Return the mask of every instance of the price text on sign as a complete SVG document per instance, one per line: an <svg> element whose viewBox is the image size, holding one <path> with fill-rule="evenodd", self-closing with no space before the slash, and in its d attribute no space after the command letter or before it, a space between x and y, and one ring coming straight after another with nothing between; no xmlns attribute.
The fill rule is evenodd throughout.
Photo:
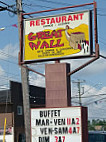
<svg viewBox="0 0 106 142"><path fill-rule="evenodd" d="M71 108L67 108L43 109L32 109L31 112L31 128L32 138L32 142L63 142L72 141L77 142L77 141L81 142L81 111L80 107L73 107Z"/></svg>

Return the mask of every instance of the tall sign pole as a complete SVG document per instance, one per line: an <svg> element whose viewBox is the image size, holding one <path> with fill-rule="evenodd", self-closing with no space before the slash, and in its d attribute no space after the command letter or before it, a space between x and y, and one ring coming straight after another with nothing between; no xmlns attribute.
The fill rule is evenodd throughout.
<svg viewBox="0 0 106 142"><path fill-rule="evenodd" d="M24 118L25 130L26 142L30 142L31 141L31 137L30 124L30 111L29 96L29 90L28 75L28 69L24 68L21 66L21 73L22 85L23 99L24 114ZM20 25L21 19L22 5L22 0L16 0L17 9L18 21L19 36L19 42L21 42L21 38L22 38L20 35Z"/></svg>
<svg viewBox="0 0 106 142"><path fill-rule="evenodd" d="M79 106L79 111L77 111L75 107L71 107L71 98L70 75L78 71L99 58L99 46L95 39L95 54L93 54L92 43L93 45L92 36L92 29L91 25L93 16L92 18L91 10L82 11L78 12L61 14L57 15L26 19L24 17L25 15L29 15L41 13L66 9L80 7L88 5L94 5L95 2L91 3L54 9L38 11L30 13L22 13L22 17L18 20L24 25L19 29L21 30L20 35L21 39L20 44L20 57L19 63L24 65L36 62L48 61L55 60L57 64L52 64L46 65L45 69L46 85L46 108L31 110L31 141L34 142L62 142L75 141L84 142L84 141L88 142L87 111L86 107ZM93 59L87 62L74 70L70 72L70 68L69 64L63 63L59 63L59 60L64 59L76 59L84 57L93 57ZM26 105L24 104L25 110L29 99L28 94L28 86L24 85L28 85L27 74L26 70L22 70L23 97L24 102L25 101ZM28 134L30 135L30 130L27 128L30 128L29 123L30 118L28 118L28 114L30 117L30 113L26 112L30 110L29 108L25 111L24 109L25 117L26 139L26 142L30 142L27 138ZM79 102L81 106L80 82L78 83L79 93ZM67 111L69 110L75 108L75 110L71 112ZM94 7L94 14L96 9L96 4ZM95 38L96 36L96 27L95 29ZM24 45L24 51L23 48L23 43ZM96 18L95 21L96 24Z"/></svg>

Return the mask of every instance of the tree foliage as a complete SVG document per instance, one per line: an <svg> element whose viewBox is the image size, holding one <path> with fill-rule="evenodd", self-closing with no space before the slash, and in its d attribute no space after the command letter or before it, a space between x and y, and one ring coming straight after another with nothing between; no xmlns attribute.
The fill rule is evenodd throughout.
<svg viewBox="0 0 106 142"><path fill-rule="evenodd" d="M101 132L102 131L106 131L106 120L102 120L98 119L97 120L93 119L91 123L91 121L88 121L88 130L96 130L96 126L101 126L100 127ZM99 127L98 128L99 131Z"/></svg>

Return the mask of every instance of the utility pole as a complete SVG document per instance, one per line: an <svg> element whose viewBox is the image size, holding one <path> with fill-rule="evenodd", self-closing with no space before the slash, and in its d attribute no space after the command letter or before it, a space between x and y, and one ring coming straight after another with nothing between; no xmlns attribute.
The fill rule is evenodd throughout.
<svg viewBox="0 0 106 142"><path fill-rule="evenodd" d="M73 81L73 83L77 83L78 88L79 100L79 105L82 106L81 97L82 93L81 92L81 83L84 83L86 81L84 80L80 80L78 79L77 81ZM83 87L83 89L84 89L84 88ZM84 91L83 90L83 92L84 92Z"/></svg>
<svg viewBox="0 0 106 142"><path fill-rule="evenodd" d="M30 110L29 95L29 89L28 74L28 69L27 69L22 66L21 67L21 73L22 87L23 101L24 114L24 118L25 130L26 142L31 142L31 132L30 125L31 127L30 122ZM22 0L16 0L17 12L18 20L18 24L19 38L19 42L21 42L21 38L23 37L20 37L20 24L21 20L20 16L21 18L22 6Z"/></svg>

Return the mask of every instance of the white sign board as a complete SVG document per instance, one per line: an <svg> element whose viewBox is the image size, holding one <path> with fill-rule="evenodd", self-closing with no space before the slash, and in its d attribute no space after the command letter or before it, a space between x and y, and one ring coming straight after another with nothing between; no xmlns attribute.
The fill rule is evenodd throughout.
<svg viewBox="0 0 106 142"><path fill-rule="evenodd" d="M31 138L32 142L82 142L82 132L81 111L81 107L72 107L68 108L55 108L37 109L31 109Z"/></svg>

